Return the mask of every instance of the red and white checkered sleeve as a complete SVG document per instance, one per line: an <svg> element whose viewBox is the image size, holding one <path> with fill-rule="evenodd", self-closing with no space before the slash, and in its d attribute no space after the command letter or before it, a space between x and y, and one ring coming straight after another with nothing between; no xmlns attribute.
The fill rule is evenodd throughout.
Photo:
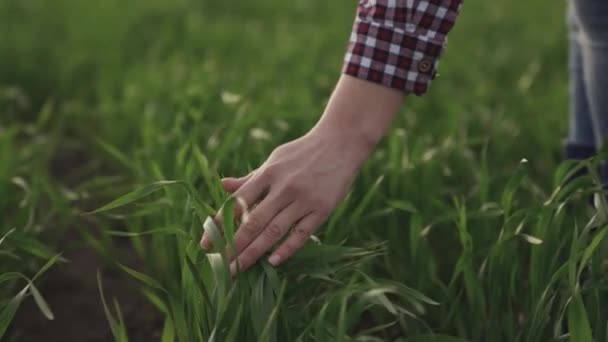
<svg viewBox="0 0 608 342"><path fill-rule="evenodd" d="M426 92L430 82L435 76L438 62L447 43L447 35L453 26L460 10L463 0L360 0L348 47L344 60L343 73L420 96Z"/></svg>

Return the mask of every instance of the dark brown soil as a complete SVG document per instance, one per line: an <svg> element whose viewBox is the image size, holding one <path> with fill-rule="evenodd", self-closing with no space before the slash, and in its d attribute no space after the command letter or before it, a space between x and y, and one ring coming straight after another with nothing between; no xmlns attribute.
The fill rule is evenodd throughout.
<svg viewBox="0 0 608 342"><path fill-rule="evenodd" d="M69 262L56 265L48 271L46 276L40 284L41 292L49 304L55 316L53 321L47 320L41 313L31 297L26 299L20 308L9 332L8 341L31 342L85 342L110 341L114 340L105 316L97 284L97 269L101 270L103 286L108 305L112 305L112 297L116 297L120 304L129 333L129 341L159 341L163 321L155 308L143 297L135 287L137 283L125 273L109 266L96 252L87 247L84 242L76 241L79 246L63 254ZM123 254L131 255L129 245L122 243L119 247Z"/></svg>
<svg viewBox="0 0 608 342"><path fill-rule="evenodd" d="M26 298L19 309L7 333L6 341L33 342L95 342L99 341L110 342L114 340L105 315L97 282L97 271L101 271L104 291L106 300L113 310L112 298L117 297L128 331L129 341L159 341L163 323L162 316L140 293L137 288L138 283L127 274L110 264L84 241L77 229L70 227L49 237L50 245L56 248L68 262L54 265L37 283L38 288L48 303L55 316L54 320L47 320L40 311L31 297ZM62 144L52 156L49 166L49 173L56 182L70 188L97 175L114 174L109 166L101 160L94 158L96 151L90 151L80 142L88 140L89 135L74 131L67 131L62 134ZM112 258L135 269L141 269L142 262L136 258L127 239L118 239L113 245ZM89 235L97 235L95 227L90 223L75 219L70 225L87 229ZM77 203L83 213L98 207L101 203ZM59 235L59 241L51 240Z"/></svg>

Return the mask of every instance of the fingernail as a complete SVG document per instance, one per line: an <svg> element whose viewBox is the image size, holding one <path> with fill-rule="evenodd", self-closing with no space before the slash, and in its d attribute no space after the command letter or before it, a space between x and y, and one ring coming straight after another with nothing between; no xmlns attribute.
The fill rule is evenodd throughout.
<svg viewBox="0 0 608 342"><path fill-rule="evenodd" d="M280 255L275 254L273 255L272 255L268 258L268 262L274 266L277 266L281 259Z"/></svg>

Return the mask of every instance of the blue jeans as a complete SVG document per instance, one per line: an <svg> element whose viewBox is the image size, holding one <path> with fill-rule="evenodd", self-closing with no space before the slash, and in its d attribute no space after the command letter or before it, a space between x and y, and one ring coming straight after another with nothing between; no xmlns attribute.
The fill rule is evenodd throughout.
<svg viewBox="0 0 608 342"><path fill-rule="evenodd" d="M608 139L608 0L570 0L568 17L570 52L569 68L570 72L570 106L569 129L567 141L568 145L580 146L596 149L600 148Z"/></svg>

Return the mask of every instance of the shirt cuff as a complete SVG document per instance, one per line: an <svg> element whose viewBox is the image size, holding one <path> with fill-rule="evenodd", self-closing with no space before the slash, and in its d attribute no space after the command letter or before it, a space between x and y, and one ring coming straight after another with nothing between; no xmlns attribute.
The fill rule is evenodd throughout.
<svg viewBox="0 0 608 342"><path fill-rule="evenodd" d="M388 24L367 15L364 10L360 7L354 24L344 62L342 72L349 75L420 96L426 93L430 83L435 77L439 60L447 43L447 33L453 25L456 15L454 12L449 18L433 18L442 22L439 30L435 31L426 29L421 29L410 23L403 23L402 27Z"/></svg>

